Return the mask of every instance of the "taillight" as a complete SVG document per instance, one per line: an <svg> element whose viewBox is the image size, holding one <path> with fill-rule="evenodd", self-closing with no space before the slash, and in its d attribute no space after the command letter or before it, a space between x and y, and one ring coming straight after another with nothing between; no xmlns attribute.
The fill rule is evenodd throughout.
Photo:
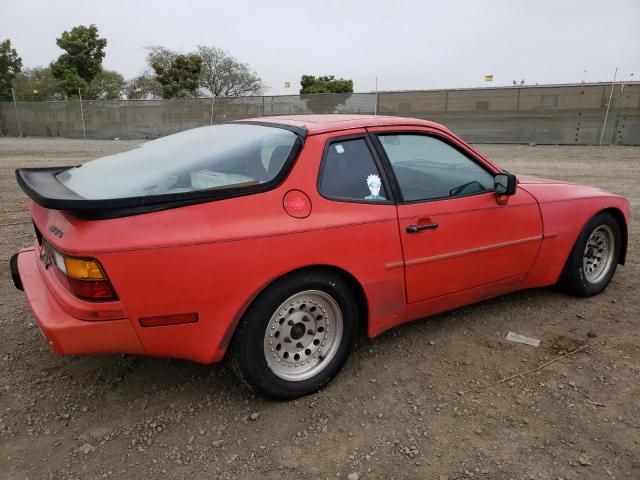
<svg viewBox="0 0 640 480"><path fill-rule="evenodd" d="M96 260L87 258L78 258L66 256L51 248L51 253L56 267L55 271L58 279L70 292L81 299L95 301L117 300L115 293L101 267Z"/></svg>

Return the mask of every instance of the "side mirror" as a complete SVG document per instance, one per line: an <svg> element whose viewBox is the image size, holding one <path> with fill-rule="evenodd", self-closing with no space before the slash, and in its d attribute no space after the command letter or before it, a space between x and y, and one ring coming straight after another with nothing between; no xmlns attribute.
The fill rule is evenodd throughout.
<svg viewBox="0 0 640 480"><path fill-rule="evenodd" d="M517 180L515 175L508 173L501 173L494 176L494 192L498 195L514 195L516 191Z"/></svg>

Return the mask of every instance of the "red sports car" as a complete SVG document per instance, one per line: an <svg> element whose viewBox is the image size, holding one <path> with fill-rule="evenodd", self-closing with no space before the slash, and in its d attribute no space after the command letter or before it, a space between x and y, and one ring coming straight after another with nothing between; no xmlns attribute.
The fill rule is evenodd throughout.
<svg viewBox="0 0 640 480"><path fill-rule="evenodd" d="M411 118L372 116L312 115L264 118L198 128L139 145L133 149L73 167L18 169L17 180L32 201L29 206L35 227L35 243L12 258L11 267L16 287L23 289L37 321L51 348L58 354L120 352L182 358L210 364L228 355L240 378L260 394L284 400L316 391L341 369L361 328L371 337L405 322L520 289L558 284L573 295L588 296L602 292L626 256L629 204L623 197L590 187L557 181L515 176L496 166L442 125Z"/></svg>

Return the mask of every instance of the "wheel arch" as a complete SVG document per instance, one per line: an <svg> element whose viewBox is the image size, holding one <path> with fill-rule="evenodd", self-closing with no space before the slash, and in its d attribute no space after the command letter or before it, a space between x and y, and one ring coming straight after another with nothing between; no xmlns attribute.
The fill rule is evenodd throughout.
<svg viewBox="0 0 640 480"><path fill-rule="evenodd" d="M219 350L227 350L235 334L238 325L244 316L258 298L267 288L275 283L295 274L306 271L322 271L335 273L341 276L346 282L353 293L357 303L361 316L359 320L358 330L360 335L366 331L369 321L369 309L367 297L364 289L361 284L353 274L345 269L334 265L324 264L314 264L296 268L271 279L259 288L247 301L237 313L233 319L222 342L219 347Z"/></svg>
<svg viewBox="0 0 640 480"><path fill-rule="evenodd" d="M608 213L612 215L615 219L620 227L621 231L621 252L618 261L620 265L625 265L628 243L628 226L625 217L623 213L620 209L614 207L610 207L600 211L595 214Z"/></svg>
<svg viewBox="0 0 640 480"><path fill-rule="evenodd" d="M620 226L622 236L621 241L621 253L618 262L619 265L624 265L626 257L628 238L628 231L625 217L622 211L615 207L608 207L597 211L587 218L583 225L579 229L567 254L563 266L563 270L569 260L571 253L581 234L591 220L599 214L606 213L611 214ZM562 274L562 270L560 274Z"/></svg>

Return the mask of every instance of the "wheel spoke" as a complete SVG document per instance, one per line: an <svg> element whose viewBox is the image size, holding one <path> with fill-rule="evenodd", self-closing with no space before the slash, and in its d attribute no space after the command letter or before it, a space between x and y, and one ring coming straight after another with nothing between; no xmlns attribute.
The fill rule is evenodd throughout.
<svg viewBox="0 0 640 480"><path fill-rule="evenodd" d="M341 342L343 326L342 314L336 301L324 291L309 290L293 295L282 304L272 316L269 322L270 327L265 333L264 348L267 364L273 373L284 380L300 381L314 376L328 365L328 359L334 356ZM274 348L273 338L283 338Z"/></svg>
<svg viewBox="0 0 640 480"><path fill-rule="evenodd" d="M614 234L611 228L607 225L601 225L593 231L587 240L583 257L583 269L587 282L594 284L599 283L607 275L611 268L613 262L615 246Z"/></svg>

